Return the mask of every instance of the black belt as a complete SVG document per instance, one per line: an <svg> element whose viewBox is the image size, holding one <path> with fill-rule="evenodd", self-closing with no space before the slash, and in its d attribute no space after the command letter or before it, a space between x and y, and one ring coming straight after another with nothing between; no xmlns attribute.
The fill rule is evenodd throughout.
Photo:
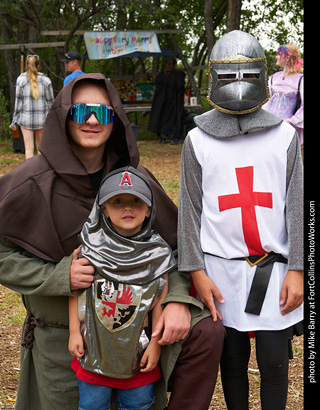
<svg viewBox="0 0 320 410"><path fill-rule="evenodd" d="M256 266L256 271L252 283L247 302L245 310L246 313L250 313L256 315L260 315L260 314L265 297L271 275L272 269L275 262L287 263L287 259L280 254L277 254L272 252L262 257L261 256L257 256L245 258L245 260L249 263L251 267Z"/></svg>
<svg viewBox="0 0 320 410"><path fill-rule="evenodd" d="M274 262L287 263L287 259L280 254L270 252L269 254L245 257L243 258L234 258L231 260L244 260L248 262L251 267L256 266L256 271L252 283L247 302L245 309L245 313L250 313L256 315L260 315L260 314L267 290ZM211 256L217 256L216 254Z"/></svg>

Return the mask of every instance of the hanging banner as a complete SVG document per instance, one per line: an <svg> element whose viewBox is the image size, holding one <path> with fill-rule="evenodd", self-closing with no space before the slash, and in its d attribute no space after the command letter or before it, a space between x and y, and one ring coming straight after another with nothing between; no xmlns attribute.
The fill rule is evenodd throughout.
<svg viewBox="0 0 320 410"><path fill-rule="evenodd" d="M131 53L136 51L151 52L160 52L161 51L159 46L156 33L147 31L148 32L138 31L140 32L119 31L117 32L86 32L84 35L85 42L89 58L92 59L108 59Z"/></svg>

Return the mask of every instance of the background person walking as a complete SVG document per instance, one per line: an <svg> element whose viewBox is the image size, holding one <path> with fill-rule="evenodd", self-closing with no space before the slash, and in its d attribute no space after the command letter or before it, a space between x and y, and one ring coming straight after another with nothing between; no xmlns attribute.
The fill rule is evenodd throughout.
<svg viewBox="0 0 320 410"><path fill-rule="evenodd" d="M16 130L19 125L22 131L25 148L25 154L26 160L34 155L34 137L35 135L37 150L41 139L43 126L48 112L53 102L54 98L53 90L51 80L44 74L39 72L40 66L40 60L38 55L28 55L26 62L26 72L22 73L17 79L16 84L16 92L14 114L10 129Z"/></svg>
<svg viewBox="0 0 320 410"><path fill-rule="evenodd" d="M67 53L66 52L65 57L62 61L65 63L65 67L68 73L70 74L64 79L63 86L64 86L70 81L74 78L80 75L84 74L84 73L81 69L81 55L79 52L75 51L71 51Z"/></svg>

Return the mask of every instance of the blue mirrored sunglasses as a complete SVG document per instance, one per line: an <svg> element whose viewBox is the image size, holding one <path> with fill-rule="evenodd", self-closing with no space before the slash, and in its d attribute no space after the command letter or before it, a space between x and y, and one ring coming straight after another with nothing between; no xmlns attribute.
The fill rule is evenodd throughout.
<svg viewBox="0 0 320 410"><path fill-rule="evenodd" d="M76 104L71 106L68 114L68 118L77 123L82 124L86 122L90 117L93 113L95 115L100 124L105 125L113 123L114 113L113 107L108 105L96 104Z"/></svg>

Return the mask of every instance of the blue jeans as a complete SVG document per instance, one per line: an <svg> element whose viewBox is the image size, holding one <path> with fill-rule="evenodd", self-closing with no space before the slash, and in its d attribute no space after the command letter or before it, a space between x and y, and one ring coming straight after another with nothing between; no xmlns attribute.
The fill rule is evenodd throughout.
<svg viewBox="0 0 320 410"><path fill-rule="evenodd" d="M149 408L154 403L155 399L153 392L153 383L136 388L126 389L114 389L110 387L97 385L85 382L78 379L79 391L80 393L79 410L109 410L112 393L115 390L118 407L119 410L144 410Z"/></svg>

